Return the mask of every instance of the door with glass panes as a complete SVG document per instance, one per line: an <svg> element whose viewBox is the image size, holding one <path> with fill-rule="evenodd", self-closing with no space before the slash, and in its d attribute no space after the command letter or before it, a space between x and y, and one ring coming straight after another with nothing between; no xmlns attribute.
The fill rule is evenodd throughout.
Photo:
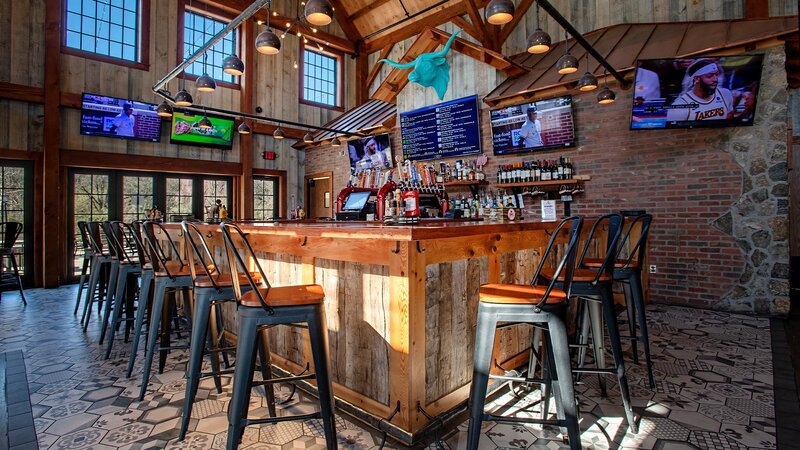
<svg viewBox="0 0 800 450"><path fill-rule="evenodd" d="M33 161L0 160L0 222L18 222L23 224L22 231L16 241L14 246L16 258L23 284L30 285L33 281L33 254L34 250L33 233ZM11 270L10 260L4 258L3 272Z"/></svg>

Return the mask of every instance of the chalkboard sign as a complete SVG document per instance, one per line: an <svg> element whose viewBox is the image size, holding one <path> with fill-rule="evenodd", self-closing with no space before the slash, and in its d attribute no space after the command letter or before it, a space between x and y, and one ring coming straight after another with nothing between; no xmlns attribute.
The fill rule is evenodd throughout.
<svg viewBox="0 0 800 450"><path fill-rule="evenodd" d="M426 160L444 158L480 153L480 133L478 119L478 103L477 96L472 96L400 114L401 120L402 147L404 158L414 160Z"/></svg>

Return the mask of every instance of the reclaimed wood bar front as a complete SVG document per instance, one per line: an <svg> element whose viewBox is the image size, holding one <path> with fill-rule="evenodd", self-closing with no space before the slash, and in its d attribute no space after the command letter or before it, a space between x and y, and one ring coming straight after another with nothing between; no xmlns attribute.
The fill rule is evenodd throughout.
<svg viewBox="0 0 800 450"><path fill-rule="evenodd" d="M471 375L479 286L485 283L529 283L554 223L528 221L511 223L441 222L411 226L388 226L358 223L306 222L274 224L241 224L273 286L316 283L325 289L332 377L339 406L377 427L380 418L388 418L399 404L399 411L385 428L395 437L409 444L418 441L430 422L419 409L434 417L449 413L467 400ZM268 332L273 364L298 374L312 361L305 330L278 326ZM510 368L520 364L530 344L530 328L521 326L500 330L495 351L496 366ZM219 225L202 225L203 232L213 243L218 260L225 261ZM226 331L235 332L235 312L232 308L223 313ZM178 225L168 225L172 240L183 241Z"/></svg>

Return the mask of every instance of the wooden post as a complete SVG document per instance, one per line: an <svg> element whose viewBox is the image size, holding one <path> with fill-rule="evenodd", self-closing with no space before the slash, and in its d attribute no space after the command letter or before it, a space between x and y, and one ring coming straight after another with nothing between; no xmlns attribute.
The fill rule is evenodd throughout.
<svg viewBox="0 0 800 450"><path fill-rule="evenodd" d="M769 17L769 2L762 0L745 0L745 18L749 19L764 18Z"/></svg>
<svg viewBox="0 0 800 450"><path fill-rule="evenodd" d="M356 102L356 106L364 103L369 100L369 86L367 85L368 75L368 55L365 51L365 47L362 42L359 42L357 48L358 52L355 58L355 64Z"/></svg>
<svg viewBox="0 0 800 450"><path fill-rule="evenodd" d="M253 185L253 134L243 135L239 134L240 160L242 167L241 181L239 185L239 192L240 206L238 219L254 218ZM240 107L243 112L252 113L255 78L255 68L254 61L255 53L251 45L243 45L240 57L244 63L245 69L242 79L242 88L240 92ZM247 20L242 25L242 34L244 42L249 43L254 41L254 24L252 20ZM253 120L245 120L252 130L253 126Z"/></svg>
<svg viewBox="0 0 800 450"><path fill-rule="evenodd" d="M61 225L65 211L61 203L60 143L60 111L59 107L61 99L60 73L61 65L60 49L61 43L61 0L46 0L45 13L44 114L43 183L42 195L43 243L41 248L43 264L43 287L58 287L61 277L66 253L63 236L66 231Z"/></svg>

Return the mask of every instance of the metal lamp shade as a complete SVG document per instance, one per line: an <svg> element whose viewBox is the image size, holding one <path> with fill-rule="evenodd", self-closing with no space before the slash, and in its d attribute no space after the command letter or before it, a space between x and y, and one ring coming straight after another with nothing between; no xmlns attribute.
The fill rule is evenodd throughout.
<svg viewBox="0 0 800 450"><path fill-rule="evenodd" d="M255 42L256 50L260 53L270 55L279 54L281 47L281 42L277 35L268 29L258 35Z"/></svg>
<svg viewBox="0 0 800 450"><path fill-rule="evenodd" d="M196 89L201 92L211 92L215 91L216 87L216 83L213 78L212 78L206 73L202 74L196 81Z"/></svg>
<svg viewBox="0 0 800 450"><path fill-rule="evenodd" d="M285 135L285 134L282 129L278 128L273 132L273 136L274 138L279 140L284 139Z"/></svg>
<svg viewBox="0 0 800 450"><path fill-rule="evenodd" d="M586 92L594 90L598 87L598 80L594 75L587 71L581 78L578 82L577 86L580 91Z"/></svg>
<svg viewBox="0 0 800 450"><path fill-rule="evenodd" d="M559 74L570 74L576 72L578 69L579 64L577 59L569 53L567 53L560 58L557 63L557 70Z"/></svg>
<svg viewBox="0 0 800 450"><path fill-rule="evenodd" d="M176 95L175 100L175 105L185 107L192 106L193 102L193 98L185 89L181 89Z"/></svg>
<svg viewBox="0 0 800 450"><path fill-rule="evenodd" d="M173 116L173 110L172 106L167 103L165 99L161 104L159 104L156 111L158 116L167 118Z"/></svg>
<svg viewBox="0 0 800 450"><path fill-rule="evenodd" d="M237 129L238 133L244 135L251 134L251 129L246 122L242 122L238 127Z"/></svg>
<svg viewBox="0 0 800 450"><path fill-rule="evenodd" d="M213 128L213 124L212 123L208 118L209 117L205 116L198 122L198 127L201 129L209 129Z"/></svg>
<svg viewBox="0 0 800 450"><path fill-rule="evenodd" d="M611 90L607 87L603 87L605 88L601 89L597 96L598 102L600 104L610 104L615 102L616 94Z"/></svg>
<svg viewBox="0 0 800 450"><path fill-rule="evenodd" d="M306 143L312 143L314 140L313 136L311 132L308 132L304 135L303 140Z"/></svg>
<svg viewBox="0 0 800 450"><path fill-rule="evenodd" d="M313 25L320 26L324 26L331 23L333 14L333 8L327 0L308 0L304 10L304 15L307 21Z"/></svg>
<svg viewBox="0 0 800 450"><path fill-rule="evenodd" d="M337 137L336 137L331 141L331 145L334 147L339 147L341 146L341 142L339 138Z"/></svg>
<svg viewBox="0 0 800 450"><path fill-rule="evenodd" d="M491 0L485 9L485 14L487 22L494 25L502 25L510 22L513 18L515 10L514 3L510 0Z"/></svg>
<svg viewBox="0 0 800 450"><path fill-rule="evenodd" d="M527 44L527 52L534 54L540 54L548 52L550 49L552 44L550 35L546 32L541 29L537 29L528 37Z"/></svg>
<svg viewBox="0 0 800 450"><path fill-rule="evenodd" d="M243 75L244 69L244 64L240 58L237 55L233 54L223 59L223 71L228 74L235 76L239 76Z"/></svg>

